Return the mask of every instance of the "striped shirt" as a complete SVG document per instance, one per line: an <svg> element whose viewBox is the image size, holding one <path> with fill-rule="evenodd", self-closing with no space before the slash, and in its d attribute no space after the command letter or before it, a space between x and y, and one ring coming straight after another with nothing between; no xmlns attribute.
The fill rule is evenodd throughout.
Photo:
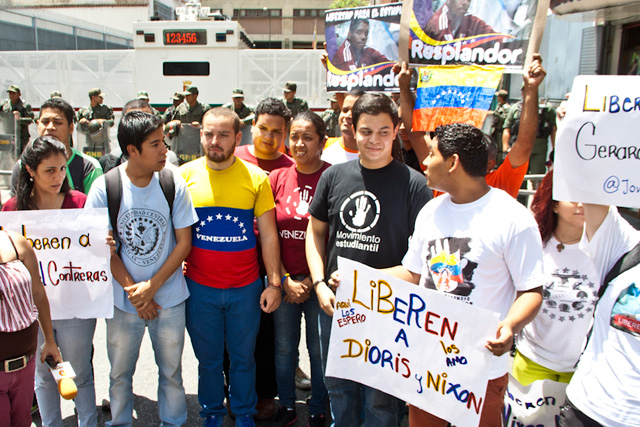
<svg viewBox="0 0 640 427"><path fill-rule="evenodd" d="M33 300L32 291L31 275L21 260L15 260L0 265L0 332L16 332L24 329L30 326L37 318L38 312Z"/></svg>

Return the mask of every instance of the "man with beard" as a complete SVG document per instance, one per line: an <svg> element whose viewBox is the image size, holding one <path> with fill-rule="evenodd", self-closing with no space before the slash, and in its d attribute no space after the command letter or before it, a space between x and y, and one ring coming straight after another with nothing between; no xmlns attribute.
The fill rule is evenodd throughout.
<svg viewBox="0 0 640 427"><path fill-rule="evenodd" d="M281 298L279 242L275 219L274 201L267 175L258 167L235 158L234 150L241 137L239 116L234 112L222 107L209 110L203 117L201 140L205 156L181 166L180 171L186 181L200 220L193 229L192 250L186 261L185 274L191 297L187 303L187 326L199 365L199 399L204 425L210 427L221 427L226 410L224 406L223 353L226 344L230 359L230 408L236 417L236 426L254 426L253 416L256 404L254 348L260 323L260 310L271 313L279 306ZM254 217L257 221L268 284L264 290L259 274L255 235L252 231Z"/></svg>

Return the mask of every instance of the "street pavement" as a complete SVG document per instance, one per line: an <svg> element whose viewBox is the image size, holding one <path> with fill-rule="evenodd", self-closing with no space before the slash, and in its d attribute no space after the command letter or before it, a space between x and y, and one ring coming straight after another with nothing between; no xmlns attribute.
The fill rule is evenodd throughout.
<svg viewBox="0 0 640 427"><path fill-rule="evenodd" d="M140 354L133 380L134 404L134 426L157 426L160 422L158 415L157 390L158 372L154 358L149 335L145 334L141 348ZM106 421L110 420L110 412L102 410L101 405L102 399L108 396L109 374L110 367L106 350L106 325L104 320L98 320L94 341L95 352L94 357L95 384L98 416L98 426L104 426ZM198 382L197 363L189 337L186 332L185 337L185 344L182 361L184 386L187 397L188 418L185 426L191 427L202 426L202 420L198 414L200 407L197 397L197 386ZM297 396L296 409L299 420L292 426L297 427L307 427L308 410L305 400L311 392L297 389ZM61 408L63 421L62 426L67 427L77 426L77 418L74 413L74 406L72 401L62 400ZM300 349L300 366L306 373L310 372L308 356L304 339L304 333L302 333ZM223 425L227 427L235 426L233 420L227 416ZM33 418L33 425L41 427L41 422L38 413ZM269 426L269 421L258 421L257 426Z"/></svg>

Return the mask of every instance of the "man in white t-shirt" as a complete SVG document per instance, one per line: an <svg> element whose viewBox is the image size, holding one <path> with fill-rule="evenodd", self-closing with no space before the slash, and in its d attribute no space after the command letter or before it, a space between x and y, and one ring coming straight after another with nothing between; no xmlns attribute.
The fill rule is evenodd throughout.
<svg viewBox="0 0 640 427"><path fill-rule="evenodd" d="M507 353L511 347L514 335L536 316L542 301L539 277L542 273L542 246L537 226L531 214L521 205L505 192L488 186L484 178L487 168L489 140L478 128L465 124L453 124L439 127L435 130L436 137L431 141L426 173L428 187L448 193L429 202L418 215L413 236L401 266L393 267L390 271L400 278L442 293L454 299L499 313L501 319L495 339L487 341L486 348L496 356L488 367L490 376L480 422L483 427L501 426L503 399L507 384ZM446 426L448 422L412 406L409 413L409 425Z"/></svg>
<svg viewBox="0 0 640 427"><path fill-rule="evenodd" d="M85 207L109 207L106 181L115 175L120 185L120 201L115 227L111 232L120 246L119 252L111 257L114 298L114 317L107 320L107 350L111 368L109 389L112 419L107 425L131 425L133 409L132 377L134 373L143 336L147 327L152 342L159 376L158 401L160 424L165 425L183 425L187 418L186 398L182 380L181 364L185 330L185 300L190 296L182 270L182 263L191 250L191 227L198 219L184 179L177 173L167 173L174 186L163 182L160 174L166 163L167 148L164 143L163 121L154 115L140 111L133 111L123 117L118 128L118 141L123 152L129 160L93 182ZM117 194L116 186L109 185L110 195ZM170 203L169 189L173 190L173 197Z"/></svg>
<svg viewBox="0 0 640 427"><path fill-rule="evenodd" d="M365 93L361 90L352 90L343 100L338 120L342 136L334 138L329 138L323 150L321 159L333 165L347 162L359 158L358 148L352 125L352 109L355 102Z"/></svg>

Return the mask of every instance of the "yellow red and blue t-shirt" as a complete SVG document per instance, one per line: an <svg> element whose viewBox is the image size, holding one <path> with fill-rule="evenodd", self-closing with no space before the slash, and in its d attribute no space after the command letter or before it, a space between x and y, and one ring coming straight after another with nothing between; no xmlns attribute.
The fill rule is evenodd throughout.
<svg viewBox="0 0 640 427"><path fill-rule="evenodd" d="M256 238L253 232L253 219L274 208L274 201L268 178L264 171L237 158L232 166L222 171L215 171L206 166L205 156L181 166L180 172L187 183L199 220L193 227L192 249L185 263L185 275L199 284L217 288L228 288L246 286L259 278L256 245Z"/></svg>

